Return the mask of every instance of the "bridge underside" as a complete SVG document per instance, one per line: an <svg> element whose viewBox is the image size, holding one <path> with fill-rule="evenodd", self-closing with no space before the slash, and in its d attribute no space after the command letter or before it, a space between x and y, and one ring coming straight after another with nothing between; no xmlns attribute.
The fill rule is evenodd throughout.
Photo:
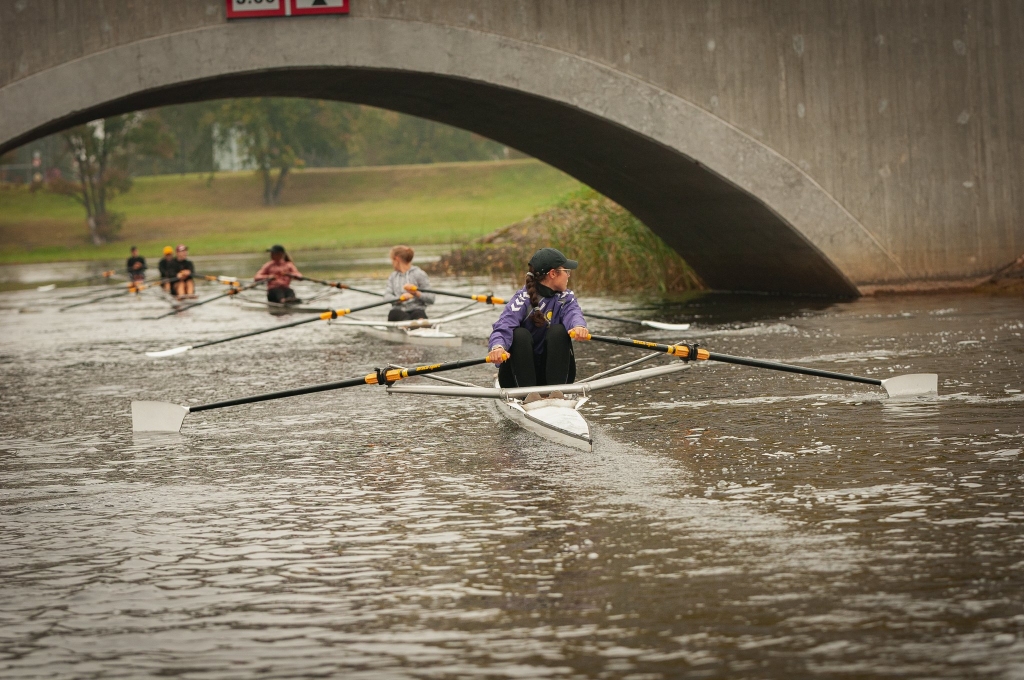
<svg viewBox="0 0 1024 680"><path fill-rule="evenodd" d="M142 92L52 121L3 146L9 148L96 118L164 105L233 97L270 96L308 97L367 104L418 116L466 129L516 148L566 172L627 208L684 257L710 287L717 289L845 296L857 295L857 288L817 249L763 203L690 158L626 128L580 110L525 93L458 78L388 70L348 68L309 68L226 75Z"/></svg>

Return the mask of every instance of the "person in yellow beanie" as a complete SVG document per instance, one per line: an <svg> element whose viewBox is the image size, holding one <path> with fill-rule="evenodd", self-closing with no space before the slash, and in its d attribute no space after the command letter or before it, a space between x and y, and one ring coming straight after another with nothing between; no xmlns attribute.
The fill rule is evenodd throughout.
<svg viewBox="0 0 1024 680"><path fill-rule="evenodd" d="M174 248L170 246L166 246L163 250L163 257L159 262L159 274L162 281L161 286L165 292L171 293L172 282L167 279L173 279L176 275L176 265Z"/></svg>

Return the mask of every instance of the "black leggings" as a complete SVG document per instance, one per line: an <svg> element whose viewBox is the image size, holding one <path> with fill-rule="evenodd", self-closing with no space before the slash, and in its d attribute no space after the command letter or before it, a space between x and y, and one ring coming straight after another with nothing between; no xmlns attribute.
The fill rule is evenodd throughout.
<svg viewBox="0 0 1024 680"><path fill-rule="evenodd" d="M421 308L414 308L410 310L404 310L398 307L392 307L388 315L388 321L404 321L420 319L426 319L427 317L425 310Z"/></svg>
<svg viewBox="0 0 1024 680"><path fill-rule="evenodd" d="M577 373L571 340L565 327L559 323L548 327L545 345L545 351L539 354L534 352L532 334L524 327L515 328L513 335L512 347L508 350L511 357L499 366L499 383L501 387L532 387L542 385L572 384Z"/></svg>
<svg viewBox="0 0 1024 680"><path fill-rule="evenodd" d="M289 287L279 287L275 288L267 289L267 298L269 302L278 303L285 303L289 302L294 303L300 302L296 297L294 291Z"/></svg>

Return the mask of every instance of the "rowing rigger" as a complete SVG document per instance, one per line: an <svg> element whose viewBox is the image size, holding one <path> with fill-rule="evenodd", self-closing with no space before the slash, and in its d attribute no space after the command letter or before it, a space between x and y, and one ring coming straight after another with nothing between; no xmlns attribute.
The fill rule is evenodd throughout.
<svg viewBox="0 0 1024 680"><path fill-rule="evenodd" d="M620 385L661 377L689 368L696 361L715 361L881 386L891 398L937 395L937 374L904 375L882 380L838 373L781 363L714 353L693 344L666 345L638 340L590 335L588 339L623 346L645 349L679 358L684 361L663 366L612 375L629 366L651 358L647 357L619 366L577 383L536 387L502 388L495 379L494 387L417 385L388 386L388 394L412 394L493 399L502 415L523 428L553 442L588 451L593 447L589 425L579 412L592 393Z"/></svg>
<svg viewBox="0 0 1024 680"><path fill-rule="evenodd" d="M469 309L464 308L441 317L400 321L383 321L367 319L358 319L347 316L330 322L340 328L355 327L367 334L387 342L434 347L461 347L462 337L441 329L442 325L492 311L494 306L479 307L474 305Z"/></svg>
<svg viewBox="0 0 1024 680"><path fill-rule="evenodd" d="M579 411L594 392L639 381L663 377L688 369L694 361L715 361L880 386L892 398L937 395L937 374L913 374L884 379L868 378L770 361L713 353L695 344L666 345L638 340L601 336L589 336L591 340L648 350L682 359L667 365L622 373L618 371L645 361L655 355L632 361L577 383L534 387L503 388L495 382L492 388L444 379L456 385L393 385L402 379L488 363L488 358L458 361L406 369L380 369L359 378L190 407L161 402L132 402L133 430L139 432L155 431L178 432L187 413L368 384L385 385L389 394L412 394L436 396L483 398L495 400L502 415L524 428L554 442L590 451L593 445L589 426Z"/></svg>

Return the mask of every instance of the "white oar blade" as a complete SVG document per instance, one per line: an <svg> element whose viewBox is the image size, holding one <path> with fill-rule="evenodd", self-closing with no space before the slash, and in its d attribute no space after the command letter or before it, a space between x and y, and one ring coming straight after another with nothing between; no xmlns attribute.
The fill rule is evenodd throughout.
<svg viewBox="0 0 1024 680"><path fill-rule="evenodd" d="M147 357L160 358L178 355L178 354L182 354L192 349L192 346L182 346L166 350L150 352L146 352Z"/></svg>
<svg viewBox="0 0 1024 680"><path fill-rule="evenodd" d="M644 320L639 323L645 326L661 330L684 331L689 329L692 325L688 324L673 324L647 320Z"/></svg>
<svg viewBox="0 0 1024 680"><path fill-rule="evenodd" d="M56 289L56 284L49 284L47 285L39 286L35 289L40 292L48 292Z"/></svg>
<svg viewBox="0 0 1024 680"><path fill-rule="evenodd" d="M882 380L882 385L890 398L924 396L938 396L937 388L938 378L937 374L909 374Z"/></svg>
<svg viewBox="0 0 1024 680"><path fill-rule="evenodd" d="M133 432L176 432L180 431L183 419L190 410L186 407L170 403L150 401L131 401Z"/></svg>

